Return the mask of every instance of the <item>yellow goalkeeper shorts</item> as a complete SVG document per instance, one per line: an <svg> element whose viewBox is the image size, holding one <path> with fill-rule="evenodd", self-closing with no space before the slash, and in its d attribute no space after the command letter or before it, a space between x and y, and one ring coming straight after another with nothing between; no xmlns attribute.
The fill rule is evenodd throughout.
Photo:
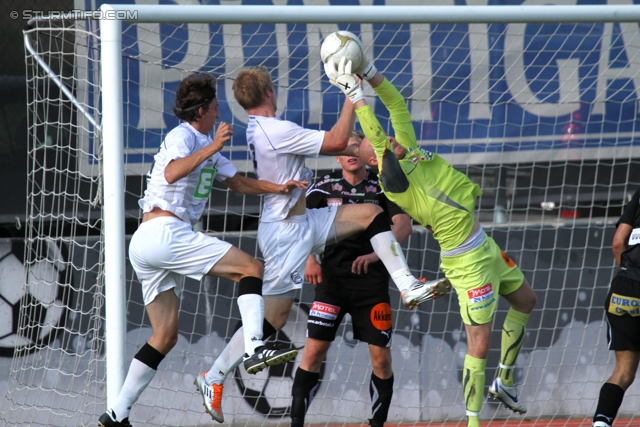
<svg viewBox="0 0 640 427"><path fill-rule="evenodd" d="M441 268L445 275L450 281L458 296L461 316L466 325L478 325L490 323L497 306L498 295L507 295L517 290L524 283L524 275L512 259L500 249L493 239L485 234L484 242L478 247L464 254L449 257L441 256Z"/></svg>

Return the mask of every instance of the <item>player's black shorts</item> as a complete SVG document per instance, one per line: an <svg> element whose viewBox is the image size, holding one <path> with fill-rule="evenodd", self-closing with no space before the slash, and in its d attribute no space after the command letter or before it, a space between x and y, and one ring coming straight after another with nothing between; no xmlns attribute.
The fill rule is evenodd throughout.
<svg viewBox="0 0 640 427"><path fill-rule="evenodd" d="M324 341L334 341L337 330L345 314L349 313L352 319L354 338L376 346L386 347L391 345L392 323L392 315L388 290L375 292L322 286L316 288L315 299L311 307L308 319L308 337Z"/></svg>
<svg viewBox="0 0 640 427"><path fill-rule="evenodd" d="M640 351L640 282L629 278L617 276L613 279L605 304L606 318L608 323L607 334L609 349L619 351Z"/></svg>

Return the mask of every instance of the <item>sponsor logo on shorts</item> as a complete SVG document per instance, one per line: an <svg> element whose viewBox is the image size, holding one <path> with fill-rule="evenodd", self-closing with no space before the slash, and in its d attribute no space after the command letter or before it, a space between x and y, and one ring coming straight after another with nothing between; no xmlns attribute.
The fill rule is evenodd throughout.
<svg viewBox="0 0 640 427"><path fill-rule="evenodd" d="M470 304L475 304L483 302L489 300L493 298L493 293L492 284L490 283L479 288L472 289L468 291L468 295Z"/></svg>
<svg viewBox="0 0 640 427"><path fill-rule="evenodd" d="M290 276L291 279L294 284L301 284L303 281L300 275L297 271L293 271Z"/></svg>
<svg viewBox="0 0 640 427"><path fill-rule="evenodd" d="M341 206L342 204L342 198L327 198L326 200L327 206Z"/></svg>
<svg viewBox="0 0 640 427"><path fill-rule="evenodd" d="M501 249L501 254L504 261L510 268L513 268L515 266L515 262L503 251Z"/></svg>
<svg viewBox="0 0 640 427"><path fill-rule="evenodd" d="M308 323L315 324L320 326L329 327L333 327L333 324L315 320L309 319L308 318ZM307 338L308 336L308 330L307 332Z"/></svg>
<svg viewBox="0 0 640 427"><path fill-rule="evenodd" d="M620 295L615 293L612 293L609 305L608 312L611 314L619 316L628 315L634 317L640 316L640 299L627 296Z"/></svg>
<svg viewBox="0 0 640 427"><path fill-rule="evenodd" d="M370 313L370 319L373 326L377 329L382 331L386 331L392 328L392 314L390 306L385 302L377 304L373 307Z"/></svg>
<svg viewBox="0 0 640 427"><path fill-rule="evenodd" d="M309 316L317 317L329 320L335 320L339 314L340 308L337 306L332 305L315 301L312 305L309 314Z"/></svg>
<svg viewBox="0 0 640 427"><path fill-rule="evenodd" d="M482 310L483 309L489 307L494 303L495 303L495 298L492 298L484 304L480 306L475 306L470 308L470 311Z"/></svg>

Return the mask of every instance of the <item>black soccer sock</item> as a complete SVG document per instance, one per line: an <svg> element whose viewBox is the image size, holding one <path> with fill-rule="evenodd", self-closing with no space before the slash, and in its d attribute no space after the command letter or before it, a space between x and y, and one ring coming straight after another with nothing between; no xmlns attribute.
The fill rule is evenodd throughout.
<svg viewBox="0 0 640 427"><path fill-rule="evenodd" d="M393 393L393 387L394 379L393 375L387 379L381 379L372 373L370 383L370 392L372 407L372 417L369 421L372 427L382 427L387 419Z"/></svg>
<svg viewBox="0 0 640 427"><path fill-rule="evenodd" d="M318 387L319 379L319 373L314 373L298 368L296 371L292 388L291 419L291 427L303 427L304 423L304 419L309 405Z"/></svg>
<svg viewBox="0 0 640 427"><path fill-rule="evenodd" d="M240 279L238 288L239 292L239 296L245 295L252 294L262 295L262 290L263 280L260 278L251 276L247 276Z"/></svg>
<svg viewBox="0 0 640 427"><path fill-rule="evenodd" d="M600 391L598 403L593 419L594 423L598 421L603 422L610 426L612 425L623 399L625 391L618 385L610 383L604 383Z"/></svg>

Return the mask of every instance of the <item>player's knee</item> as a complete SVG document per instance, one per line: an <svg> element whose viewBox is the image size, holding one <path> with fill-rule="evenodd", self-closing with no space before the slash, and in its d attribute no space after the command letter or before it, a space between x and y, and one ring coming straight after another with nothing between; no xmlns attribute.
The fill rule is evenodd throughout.
<svg viewBox="0 0 640 427"><path fill-rule="evenodd" d="M527 287L527 291L524 298L519 301L519 311L526 313L531 313L536 305L537 303L537 297L535 293L531 289L528 285Z"/></svg>
<svg viewBox="0 0 640 427"><path fill-rule="evenodd" d="M371 355L372 368L378 377L383 378L387 378L391 375L392 371L392 365L391 354L386 352L379 352L379 353ZM377 374L380 373L380 375Z"/></svg>
<svg viewBox="0 0 640 427"><path fill-rule="evenodd" d="M300 367L307 371L312 372L319 372L322 363L324 359L324 355L320 352L310 349L308 352L306 348L305 349Z"/></svg>
<svg viewBox="0 0 640 427"><path fill-rule="evenodd" d="M178 332L177 328L164 328L161 332L157 333L155 331L149 341L153 346L155 348L163 354L167 354L170 350L174 348L178 341Z"/></svg>
<svg viewBox="0 0 640 427"><path fill-rule="evenodd" d="M241 278L246 277L257 277L262 279L264 275L264 267L262 263L254 258L251 258L244 269L241 273Z"/></svg>

